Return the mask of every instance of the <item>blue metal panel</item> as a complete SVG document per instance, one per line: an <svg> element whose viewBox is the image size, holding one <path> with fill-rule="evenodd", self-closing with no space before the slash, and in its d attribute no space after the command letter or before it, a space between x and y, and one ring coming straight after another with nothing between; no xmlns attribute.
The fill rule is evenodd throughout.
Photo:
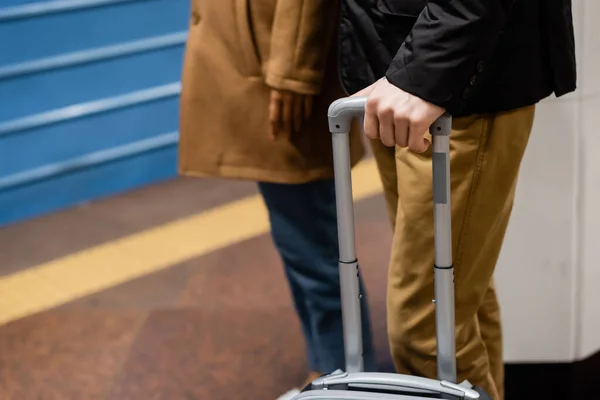
<svg viewBox="0 0 600 400"><path fill-rule="evenodd" d="M67 205L77 204L92 199L106 196L130 189L133 181L137 185L149 184L172 177L176 172L175 168L176 156L176 145L170 145L151 151L131 154L118 159L92 165L83 165L79 168L68 169L63 173L54 173L39 180L26 184L14 187L11 191L0 191L0 210L11 210L0 214L0 225L4 225L51 212L63 208Z"/></svg>
<svg viewBox="0 0 600 400"><path fill-rule="evenodd" d="M146 88L179 81L182 64L184 35L170 35L173 45L148 49L136 53L137 48L127 49L116 56L101 49L96 53L92 53L74 61L62 56L47 60L44 65L41 61L36 66L31 63L0 67L0 92L11 97L0 109L0 121L6 121L42 112L48 110L117 95ZM105 57L100 58L97 53L102 53ZM150 42L153 38L143 42ZM62 57L62 60L54 60Z"/></svg>
<svg viewBox="0 0 600 400"><path fill-rule="evenodd" d="M22 130L17 133L5 135L0 142L0 169L5 176L25 170L59 162L64 159L79 156L91 152L125 144L132 141L145 139L166 132L178 130L176 118L178 107L177 98L173 94L174 90L158 93L163 97L154 96L143 98L144 92L130 105L107 112L90 113L79 118L66 118L55 123L43 124L36 128Z"/></svg>
<svg viewBox="0 0 600 400"><path fill-rule="evenodd" d="M178 115L179 79L187 27L189 0L4 0L0 7L0 139L0 225L28 218L174 176L176 172L176 154Z"/></svg>
<svg viewBox="0 0 600 400"><path fill-rule="evenodd" d="M149 37L181 31L187 28L189 0L124 0L109 2L103 6L94 5L103 2L91 0L48 1L41 4L64 3L62 7L43 9L38 13L9 13L11 9L0 10L0 65L16 63L71 52L121 43L125 41L137 40ZM81 7L71 10L65 6L71 3L81 3Z"/></svg>

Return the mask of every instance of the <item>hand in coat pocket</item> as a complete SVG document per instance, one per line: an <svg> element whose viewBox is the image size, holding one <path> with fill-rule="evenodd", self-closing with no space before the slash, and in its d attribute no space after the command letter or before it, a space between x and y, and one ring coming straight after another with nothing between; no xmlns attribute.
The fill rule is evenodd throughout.
<svg viewBox="0 0 600 400"><path fill-rule="evenodd" d="M269 110L270 126L270 135L272 140L276 140L279 136L290 137L293 129L294 132L299 132L303 121L310 118L312 110L312 105L313 97L310 95L299 94L294 92L271 89Z"/></svg>

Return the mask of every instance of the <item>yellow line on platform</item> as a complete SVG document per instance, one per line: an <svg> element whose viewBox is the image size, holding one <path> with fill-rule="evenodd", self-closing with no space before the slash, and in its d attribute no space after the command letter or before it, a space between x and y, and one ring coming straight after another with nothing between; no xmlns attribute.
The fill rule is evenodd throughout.
<svg viewBox="0 0 600 400"><path fill-rule="evenodd" d="M261 198L255 195L202 212L198 214L100 245L0 278L0 325L17 319L61 305L82 297L116 286L242 241L269 232L267 213ZM354 196L357 201L381 192L381 186L374 160L369 158L361 163L353 170Z"/></svg>

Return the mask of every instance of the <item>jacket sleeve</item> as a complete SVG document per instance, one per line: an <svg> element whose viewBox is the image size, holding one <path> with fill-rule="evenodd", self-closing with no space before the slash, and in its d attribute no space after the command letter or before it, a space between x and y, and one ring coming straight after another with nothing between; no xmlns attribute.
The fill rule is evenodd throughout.
<svg viewBox="0 0 600 400"><path fill-rule="evenodd" d="M335 25L335 17L338 10L338 1L310 0L278 0L276 7L271 37L269 56L265 72L265 80L267 85L276 89L292 91L298 93L313 95L320 94Z"/></svg>
<svg viewBox="0 0 600 400"><path fill-rule="evenodd" d="M459 113L464 106L493 52L498 38L507 21L510 10L516 0L429 0L427 5L418 18L411 32L395 56L386 74L388 81L396 86L429 102L445 108L450 113Z"/></svg>

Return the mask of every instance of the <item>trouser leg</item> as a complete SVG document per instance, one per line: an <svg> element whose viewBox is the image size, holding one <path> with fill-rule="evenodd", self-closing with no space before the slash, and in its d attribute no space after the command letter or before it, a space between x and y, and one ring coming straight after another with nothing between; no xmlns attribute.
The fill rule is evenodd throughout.
<svg viewBox="0 0 600 400"><path fill-rule="evenodd" d="M490 373L493 379L498 392L498 400L504 399L504 372L503 345L500 312L500 308L493 280L486 293L481 306L477 313L481 336L486 348L489 361Z"/></svg>
<svg viewBox="0 0 600 400"><path fill-rule="evenodd" d="M309 183L293 185L266 183L259 183L259 187L268 209L273 240L282 258L296 309L299 316L306 342L310 370L326 373L345 368L338 260L337 224L334 180L323 180ZM375 370L375 366L366 291L362 306L365 365L366 370ZM360 285L365 289L361 278Z"/></svg>
<svg viewBox="0 0 600 400"><path fill-rule="evenodd" d="M452 229L455 273L455 285L457 364L459 380L465 379L482 386L496 399L501 398L502 389L497 387L503 379L499 374L498 355L494 356L502 346L499 319L493 324L487 323L494 316L488 313L486 298L511 212L520 164L527 144L533 121L534 106L505 113L454 119L451 140ZM396 185L386 185L391 179L382 177L385 191L398 193L397 204L389 204L389 209L396 208L394 238L390 264L388 286L388 325L390 345L398 372L436 377L435 309L432 301L434 294L433 274L434 254L431 152L416 154L400 148L395 149ZM389 152L379 151L374 147L374 156L388 158L377 162L380 166L389 164ZM385 198L389 203L394 197L390 192ZM486 332L482 334L482 322Z"/></svg>

